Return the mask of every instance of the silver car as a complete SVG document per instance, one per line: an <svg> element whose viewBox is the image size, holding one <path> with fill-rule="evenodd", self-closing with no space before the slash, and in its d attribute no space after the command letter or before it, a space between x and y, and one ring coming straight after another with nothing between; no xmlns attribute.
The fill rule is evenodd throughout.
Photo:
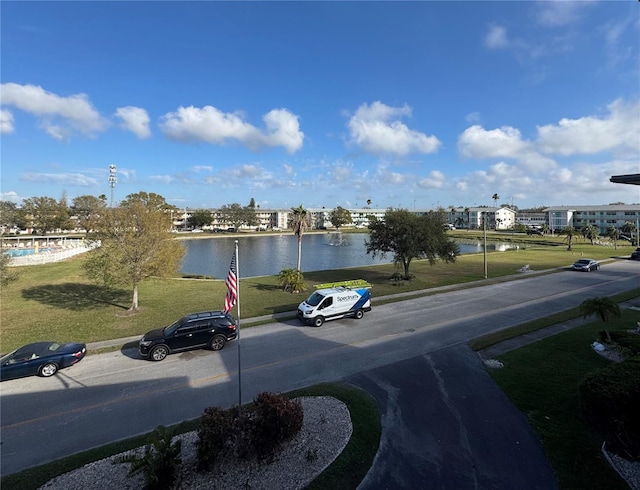
<svg viewBox="0 0 640 490"><path fill-rule="evenodd" d="M593 259L580 259L572 265L572 269L578 271L585 271L589 272L593 270L598 270L600 266L599 262Z"/></svg>

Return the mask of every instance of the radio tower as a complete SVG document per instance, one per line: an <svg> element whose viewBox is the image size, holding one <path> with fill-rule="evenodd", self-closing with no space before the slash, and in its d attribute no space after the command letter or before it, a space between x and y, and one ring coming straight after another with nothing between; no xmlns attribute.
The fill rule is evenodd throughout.
<svg viewBox="0 0 640 490"><path fill-rule="evenodd" d="M110 207L113 207L114 192L115 184L117 183L116 170L116 165L111 164L109 167L109 182L111 190L110 201Z"/></svg>

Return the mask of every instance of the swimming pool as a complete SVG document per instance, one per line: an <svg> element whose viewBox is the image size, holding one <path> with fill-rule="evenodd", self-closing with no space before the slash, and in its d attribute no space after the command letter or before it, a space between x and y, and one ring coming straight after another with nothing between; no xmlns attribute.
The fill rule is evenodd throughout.
<svg viewBox="0 0 640 490"><path fill-rule="evenodd" d="M30 255L37 253L34 248L26 248L22 249L9 249L2 252L12 257L18 257ZM52 252L52 249L50 248L39 248L38 253Z"/></svg>

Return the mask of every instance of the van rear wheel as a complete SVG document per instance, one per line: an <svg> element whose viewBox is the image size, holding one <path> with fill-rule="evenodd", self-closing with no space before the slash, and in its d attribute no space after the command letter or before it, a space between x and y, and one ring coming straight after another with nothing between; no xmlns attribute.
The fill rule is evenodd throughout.
<svg viewBox="0 0 640 490"><path fill-rule="evenodd" d="M356 309L355 315L354 315L357 320L362 319L364 315L364 311L362 309L358 309L357 311Z"/></svg>
<svg viewBox="0 0 640 490"><path fill-rule="evenodd" d="M316 316L313 321L313 325L316 327L319 327L323 325L324 321L324 317L320 316Z"/></svg>

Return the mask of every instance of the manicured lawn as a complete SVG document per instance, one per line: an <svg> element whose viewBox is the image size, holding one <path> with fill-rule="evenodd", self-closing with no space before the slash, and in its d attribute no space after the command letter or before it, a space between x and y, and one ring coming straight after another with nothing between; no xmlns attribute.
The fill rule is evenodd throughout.
<svg viewBox="0 0 640 490"><path fill-rule="evenodd" d="M226 288L223 281L195 279L149 280L140 286L140 311L133 316L126 312L131 300L131 291L125 288L109 288L91 284L82 273L81 265L84 258L80 256L61 263L20 268L20 280L1 290L0 347L3 353L30 341L48 339L90 342L140 335L152 328L170 323L187 312L222 308ZM501 357L506 367L490 373L529 419L540 437L563 488L625 488L606 465L598 450L600 442L578 416L577 384L590 371L608 363L588 347L602 326L596 323L545 340ZM379 415L374 401L367 395L342 385L323 385L295 392L296 397L307 394L335 396L349 405L354 425L354 436L340 458L313 484L311 488L355 488L368 469L378 448L380 429ZM455 263L430 265L424 261L413 261L411 271L416 277L410 282L395 286L388 279L395 270L393 264L306 273L305 277L309 290L317 283L353 279L365 279L374 285L374 302L394 293L414 291L418 294L430 294L423 289L451 285L468 287L470 282L484 278L484 254L460 256ZM601 260L630 254L634 247L599 247L577 240L572 251L567 251L561 237L542 241L558 245L488 254L488 278L527 277L516 271L527 263L533 271L566 267L583 255ZM274 276L240 279L240 304L243 318L293 311L309 292L297 294L283 293ZM35 488L57 475L87 463L144 444L145 438L136 438L99 448L2 479L2 487L17 489ZM181 425L181 431L192 430L197 422L189 421ZM625 322L640 320L625 313ZM475 235L471 232L461 232L467 238Z"/></svg>
<svg viewBox="0 0 640 490"><path fill-rule="evenodd" d="M504 368L489 371L492 377L528 419L537 434L554 469L562 489L570 490L599 489L626 489L626 485L609 466L600 452L602 441L590 428L582 418L579 405L578 384L589 373L607 366L610 362L592 350L591 343L598 339L598 332L604 329L605 325L598 321L545 339L499 357L504 364ZM633 328L640 319L640 311L625 309L621 318L610 320L605 327L611 330L621 330Z"/></svg>
<svg viewBox="0 0 640 490"><path fill-rule="evenodd" d="M222 308L226 291L223 280L187 279L178 278L166 281L149 280L139 286L140 310L135 316L126 312L131 303L131 288L99 286L91 283L84 275L81 266L85 256L79 256L64 262L19 268L20 280L0 290L1 312L0 350L5 353L25 343L44 339L89 342L141 335L150 329L169 324L188 312ZM411 265L412 281L394 285L388 280L396 268L391 264L304 273L308 290L298 294L286 293L279 287L276 276L240 278L240 303L242 319L282 312L293 312L299 303L308 296L314 284L351 279L364 279L373 284L374 302L388 301L382 297L393 293L414 291L418 294L428 294L421 290L435 287L457 285L464 288L468 283L484 278L483 254L462 255L454 264L436 263L433 267L423 260L414 260ZM534 271L568 266L582 255L602 259L631 253L634 247L621 247L615 252L612 247L593 246L579 241L571 252L556 238L561 245L488 254L488 278L526 277L517 270L527 263ZM473 232L462 232L466 236L473 236Z"/></svg>

